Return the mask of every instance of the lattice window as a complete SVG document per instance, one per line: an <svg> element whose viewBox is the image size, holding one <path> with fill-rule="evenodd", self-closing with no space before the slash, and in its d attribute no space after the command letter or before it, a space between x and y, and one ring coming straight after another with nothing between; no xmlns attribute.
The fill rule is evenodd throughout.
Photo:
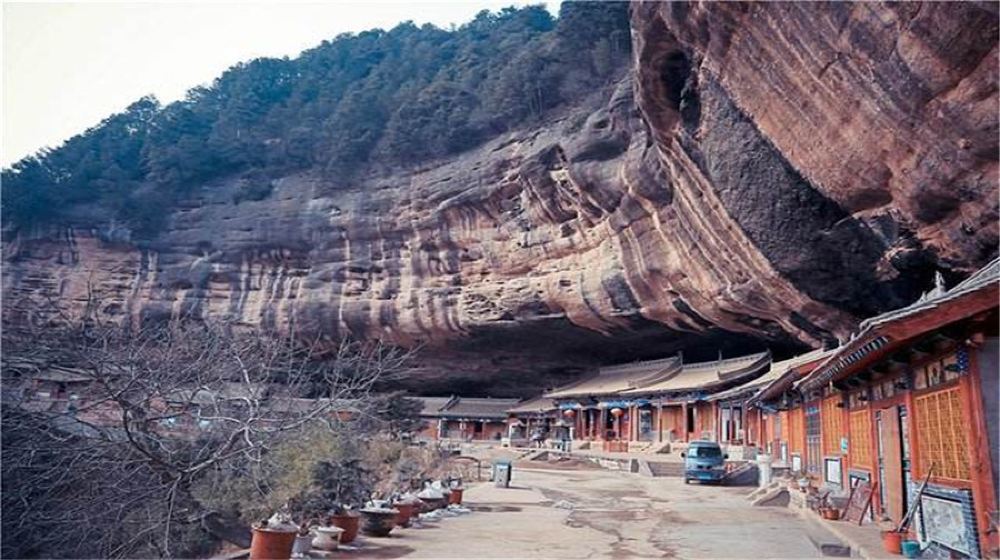
<svg viewBox="0 0 1000 560"><path fill-rule="evenodd" d="M923 477L932 463L934 464L933 476L960 481L971 481L971 475L968 454L967 432L962 413L960 387L955 387L915 398L915 416L917 436L919 444L918 476Z"/></svg>
<svg viewBox="0 0 1000 560"><path fill-rule="evenodd" d="M827 456L838 456L842 453L841 448L841 438L847 435L844 425L844 414L843 409L837 406L842 400L838 395L822 400L822 431L823 453Z"/></svg>
<svg viewBox="0 0 1000 560"><path fill-rule="evenodd" d="M849 453L852 465L873 468L873 458L872 426L871 413L867 410L859 410L850 413L850 430Z"/></svg>
<svg viewBox="0 0 1000 560"><path fill-rule="evenodd" d="M806 460L807 471L811 474L820 474L821 462L820 458L821 454L821 435L820 407L816 405L806 407L805 416L806 445L807 449Z"/></svg>

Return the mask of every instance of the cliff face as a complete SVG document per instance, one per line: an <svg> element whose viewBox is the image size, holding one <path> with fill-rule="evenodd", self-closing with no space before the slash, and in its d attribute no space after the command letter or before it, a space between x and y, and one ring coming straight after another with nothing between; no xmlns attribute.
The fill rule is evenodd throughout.
<svg viewBox="0 0 1000 560"><path fill-rule="evenodd" d="M56 311L80 315L89 304L108 319L142 321L191 315L235 320L252 326L334 337L348 335L424 346L417 367L405 383L416 390L512 394L563 381L598 363L718 346L733 352L769 345L787 350L846 335L863 316L909 302L927 287L935 267L960 275L982 264L997 251L997 17L992 4L827 4L643 3L632 6L634 67L628 78L533 129L513 132L447 161L344 183L307 172L281 178L264 200L235 202L239 179L207 185L168 218L169 227L151 242L132 243L106 226L60 228L13 237L4 245L4 316L7 321L37 320Z"/></svg>

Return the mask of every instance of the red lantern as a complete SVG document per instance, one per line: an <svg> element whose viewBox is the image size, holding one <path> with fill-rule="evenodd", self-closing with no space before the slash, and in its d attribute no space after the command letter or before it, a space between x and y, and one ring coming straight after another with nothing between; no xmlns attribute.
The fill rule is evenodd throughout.
<svg viewBox="0 0 1000 560"><path fill-rule="evenodd" d="M620 408L616 407L610 410L610 412L613 416L618 417L622 416L623 412L624 411Z"/></svg>
<svg viewBox="0 0 1000 560"><path fill-rule="evenodd" d="M563 415L567 417L573 417L575 414L575 410L569 409L567 409L563 411Z"/></svg>

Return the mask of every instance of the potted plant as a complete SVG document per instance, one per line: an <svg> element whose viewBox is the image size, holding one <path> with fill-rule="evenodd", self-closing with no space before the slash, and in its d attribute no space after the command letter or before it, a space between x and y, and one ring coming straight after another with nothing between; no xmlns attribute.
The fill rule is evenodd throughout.
<svg viewBox="0 0 1000 560"><path fill-rule="evenodd" d="M817 509L822 518L828 520L838 520L840 517L840 509L834 506L830 499L829 494L825 494L821 499Z"/></svg>
<svg viewBox="0 0 1000 560"><path fill-rule="evenodd" d="M397 518L400 514L400 510L389 507L387 503L383 502L368 502L366 506L360 510L362 521L361 531L366 535L374 537L387 537L395 526Z"/></svg>
<svg viewBox="0 0 1000 560"><path fill-rule="evenodd" d="M461 506L463 497L464 490L461 479L450 479L447 485L451 492L448 496L449 501L448 502L450 506L452 504Z"/></svg>
<svg viewBox="0 0 1000 560"><path fill-rule="evenodd" d="M438 486L434 485L431 481L426 481L422 490L416 496L425 504L424 511L429 512L446 507L448 504L448 499Z"/></svg>
<svg viewBox="0 0 1000 560"><path fill-rule="evenodd" d="M400 527L410 527L412 518L415 516L415 511L419 504L419 500L411 494L400 495L396 494L392 501L392 507L399 512L395 521L396 525Z"/></svg>
<svg viewBox="0 0 1000 560"><path fill-rule="evenodd" d="M345 544L349 543L355 540L359 532L360 526L360 517L357 512L345 506L339 506L332 511L329 520L330 525L341 529L340 539L340 543Z"/></svg>
<svg viewBox="0 0 1000 560"><path fill-rule="evenodd" d="M252 525L253 532L249 556L251 560L287 559L291 556L298 531L298 527L293 523L287 514L276 513L269 519L260 521Z"/></svg>
<svg viewBox="0 0 1000 560"><path fill-rule="evenodd" d="M357 536L360 526L360 519L352 505L364 503L370 491L370 473L364 467L359 459L353 457L338 461L320 461L313 469L313 483L315 488L313 500L314 507L320 510L327 517L329 524L343 530L339 537L339 543L345 544L353 541Z"/></svg>

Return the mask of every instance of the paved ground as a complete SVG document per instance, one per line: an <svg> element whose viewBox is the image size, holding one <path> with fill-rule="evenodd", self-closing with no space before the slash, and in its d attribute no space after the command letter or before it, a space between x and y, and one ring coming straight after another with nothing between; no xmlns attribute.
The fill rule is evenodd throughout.
<svg viewBox="0 0 1000 560"><path fill-rule="evenodd" d="M487 483L466 489L466 505L476 511L464 516L445 519L428 527L396 530L391 538L364 540L361 550L337 553L338 558L616 558L800 558L819 557L818 551L806 535L807 521L783 508L752 508L743 497L750 489L711 486L685 485L677 478L653 478L602 470L530 470L516 468L512 489L498 489Z"/></svg>

